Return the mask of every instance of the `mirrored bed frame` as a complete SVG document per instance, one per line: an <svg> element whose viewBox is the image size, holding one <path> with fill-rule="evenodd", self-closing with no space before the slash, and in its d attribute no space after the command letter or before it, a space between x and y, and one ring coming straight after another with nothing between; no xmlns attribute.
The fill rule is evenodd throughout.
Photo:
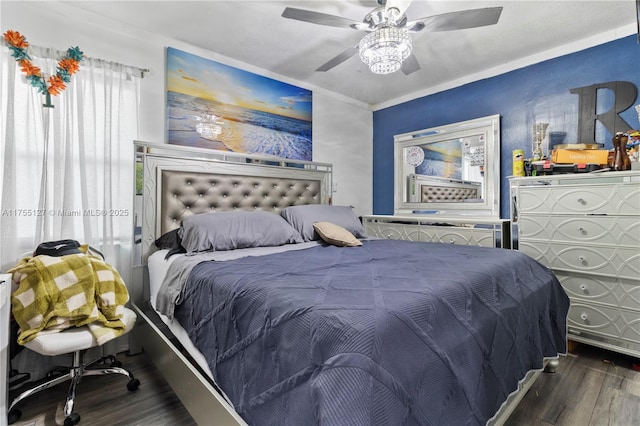
<svg viewBox="0 0 640 426"><path fill-rule="evenodd" d="M134 282L130 287L131 298L141 321L137 326L131 340L131 350L142 347L165 377L169 384L198 424L235 425L246 424L222 395L203 366L185 348L189 342L179 341L149 304L150 292L147 260L155 250L154 241L166 232L179 227L182 218L195 214L213 211L246 210L260 210L276 212L287 206L303 204L330 204L332 165L323 163L287 160L265 156L245 155L228 152L140 142L135 142L136 171L142 187L137 190L134 232L136 245L132 263Z"/></svg>
<svg viewBox="0 0 640 426"><path fill-rule="evenodd" d="M194 347L176 337L150 305L148 258L155 250L154 242L160 235L179 226L185 216L211 211L240 210L262 210L278 212L284 207L301 204L331 204L331 164L288 160L166 145L135 142L136 169L142 179L142 193L136 196L135 226L132 271L133 281L130 285L131 300L140 320L133 331L130 345L132 353L142 348L152 360L194 419L198 424L239 425L246 424L227 401L195 354L190 352ZM489 424L503 424L541 371L530 371Z"/></svg>

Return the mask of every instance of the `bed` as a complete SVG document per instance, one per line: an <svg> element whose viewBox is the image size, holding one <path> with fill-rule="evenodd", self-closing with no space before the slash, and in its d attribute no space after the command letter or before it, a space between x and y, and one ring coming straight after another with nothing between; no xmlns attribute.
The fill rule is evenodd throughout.
<svg viewBox="0 0 640 426"><path fill-rule="evenodd" d="M543 367L544 360L565 352L568 299L550 271L518 251L404 241L368 239L350 208L330 205L331 165L256 158L188 151L138 144L136 151L145 171L140 259L136 259L144 278L135 305L145 323L136 327L138 339L199 424L323 424L495 424L497 414L509 412L508 398L522 393L523 379ZM175 241L165 245L180 231L182 253L175 253ZM233 236L239 220L242 237ZM245 229L261 229L247 237ZM260 233L260 244L250 242ZM317 223L332 225L328 231Z"/></svg>

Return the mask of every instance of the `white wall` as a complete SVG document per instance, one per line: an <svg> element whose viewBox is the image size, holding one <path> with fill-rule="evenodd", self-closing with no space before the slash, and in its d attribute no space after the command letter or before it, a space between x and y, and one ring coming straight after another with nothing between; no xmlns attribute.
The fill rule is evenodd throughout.
<svg viewBox="0 0 640 426"><path fill-rule="evenodd" d="M108 60L151 70L144 78L141 85L141 111L139 140L158 143L165 142L165 48L169 46L252 72L302 87L313 91L313 160L334 164L334 204L354 206L358 215L372 213L372 113L366 105L276 74L216 54L158 34L153 34L115 22L64 3L55 1L35 2L2 1L1 7L0 28L2 33L8 30L20 31L31 44L49 47L64 51L71 46L79 46L86 56ZM113 1L113 7L118 7L118 1Z"/></svg>
<svg viewBox="0 0 640 426"><path fill-rule="evenodd" d="M369 110L347 104L318 93L314 93L313 100L313 154L314 160L333 164L333 205L352 205L357 215L372 214L372 142L373 137L372 114Z"/></svg>

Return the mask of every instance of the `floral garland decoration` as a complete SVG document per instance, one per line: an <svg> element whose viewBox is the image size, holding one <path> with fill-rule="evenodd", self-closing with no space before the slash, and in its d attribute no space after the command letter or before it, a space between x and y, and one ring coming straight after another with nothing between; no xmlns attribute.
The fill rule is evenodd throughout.
<svg viewBox="0 0 640 426"><path fill-rule="evenodd" d="M55 75L50 76L46 81L39 67L35 66L31 61L31 57L27 54L26 49L29 45L25 37L16 31L8 30L3 36L9 47L22 72L25 73L27 81L41 93L43 94L56 96L63 91L71 80L71 76L79 70L80 62L83 58L83 52L77 47L71 47L66 51L66 55L58 62Z"/></svg>

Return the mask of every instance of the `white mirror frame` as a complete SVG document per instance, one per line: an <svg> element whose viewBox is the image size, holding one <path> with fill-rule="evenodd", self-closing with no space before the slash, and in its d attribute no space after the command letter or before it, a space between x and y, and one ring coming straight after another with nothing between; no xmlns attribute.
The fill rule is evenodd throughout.
<svg viewBox="0 0 640 426"><path fill-rule="evenodd" d="M466 121L400 134L394 136L394 210L396 215L411 215L424 216L432 214L439 214L455 216L462 215L472 215L500 219L500 115L494 115ZM461 138L469 137L482 134L485 140L484 177L483 187L484 197L481 202L467 203L462 202L458 203L451 202L425 203L404 201L408 190L408 176L416 171L409 169L404 157L404 151L407 147Z"/></svg>

